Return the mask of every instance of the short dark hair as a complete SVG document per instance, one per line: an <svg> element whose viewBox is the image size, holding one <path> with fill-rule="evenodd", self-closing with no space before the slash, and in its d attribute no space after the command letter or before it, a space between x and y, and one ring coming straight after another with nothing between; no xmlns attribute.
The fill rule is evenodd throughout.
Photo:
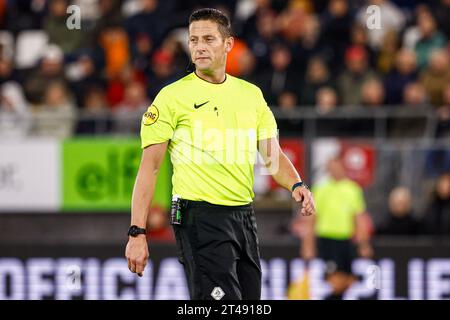
<svg viewBox="0 0 450 320"><path fill-rule="evenodd" d="M219 31L224 38L232 36L232 32L230 20L228 16L220 10L212 8L203 8L195 11L190 15L189 20L189 26L193 22L207 20L212 21L218 24Z"/></svg>

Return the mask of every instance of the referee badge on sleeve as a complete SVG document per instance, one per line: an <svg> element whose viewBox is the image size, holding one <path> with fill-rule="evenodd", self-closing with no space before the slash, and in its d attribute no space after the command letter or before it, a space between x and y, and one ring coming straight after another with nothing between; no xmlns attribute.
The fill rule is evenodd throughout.
<svg viewBox="0 0 450 320"><path fill-rule="evenodd" d="M155 105L151 105L148 109L147 112L144 113L142 120L143 125L144 125L148 126L153 124L158 120L159 116L159 111Z"/></svg>

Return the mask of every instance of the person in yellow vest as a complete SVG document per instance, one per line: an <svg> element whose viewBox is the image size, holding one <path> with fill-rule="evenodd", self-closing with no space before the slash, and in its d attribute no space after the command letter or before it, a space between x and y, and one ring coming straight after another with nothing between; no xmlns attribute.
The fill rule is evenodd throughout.
<svg viewBox="0 0 450 320"><path fill-rule="evenodd" d="M234 42L228 17L218 10L206 8L193 12L189 20L189 48L195 71L162 89L142 118L141 135L143 154L132 197L131 224L126 252L130 271L141 275L148 260L148 246L144 235L146 222L155 186L158 169L168 149L173 167L173 196L171 218L179 252L179 259L184 267L191 299L260 299L261 289L261 271L255 215L252 207L255 158L259 152L270 172L277 183L292 192L292 197L302 204L301 215L314 215L315 208L312 194L294 167L279 146L276 121L259 88L252 84L225 73L227 55L231 50Z"/></svg>
<svg viewBox="0 0 450 320"><path fill-rule="evenodd" d="M316 210L316 215L309 217L301 217L304 224L304 232L302 236L301 255L307 261L317 257L323 260L326 264L326 279L332 289L331 294L325 299L342 299L345 292L357 278L352 273L351 265L354 258L358 255L365 257L372 257L373 251L369 239L369 229L365 218L366 206L362 188L355 182L348 178L341 158L335 157L328 162L327 167L329 178L324 182L314 186L312 190L315 198Z"/></svg>

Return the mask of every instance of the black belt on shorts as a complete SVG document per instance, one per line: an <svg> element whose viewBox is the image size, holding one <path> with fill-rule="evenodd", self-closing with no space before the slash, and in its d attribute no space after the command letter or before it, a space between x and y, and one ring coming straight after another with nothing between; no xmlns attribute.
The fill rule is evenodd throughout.
<svg viewBox="0 0 450 320"><path fill-rule="evenodd" d="M214 208L224 210L251 210L253 207L251 202L247 204L243 205L235 206L230 206L214 204L204 201L196 201L184 199L181 199L180 203L181 205L181 209L185 210L191 208L196 208L200 207L209 208Z"/></svg>

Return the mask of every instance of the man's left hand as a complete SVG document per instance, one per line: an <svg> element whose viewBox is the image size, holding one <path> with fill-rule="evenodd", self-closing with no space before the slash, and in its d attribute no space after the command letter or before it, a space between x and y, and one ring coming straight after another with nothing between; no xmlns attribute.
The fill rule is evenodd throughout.
<svg viewBox="0 0 450 320"><path fill-rule="evenodd" d="M295 200L296 202L301 203L302 203L302 207L300 211L300 213L304 216L309 216L315 214L315 205L312 193L307 188L300 186L299 186L292 191L292 196Z"/></svg>

